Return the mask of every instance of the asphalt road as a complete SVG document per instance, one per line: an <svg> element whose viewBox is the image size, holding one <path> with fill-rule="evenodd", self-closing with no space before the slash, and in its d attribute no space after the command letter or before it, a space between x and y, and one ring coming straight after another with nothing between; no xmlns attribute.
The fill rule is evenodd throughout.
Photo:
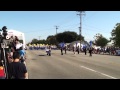
<svg viewBox="0 0 120 90"><path fill-rule="evenodd" d="M94 54L91 58L88 54L86 55L85 55L82 53L74 55L73 52L67 52L67 54L61 55L60 50L53 50L52 52L52 56L47 56L45 51L38 50L26 50L27 56L27 61L26 59L27 64L27 68L29 73L29 79L120 79L120 56L116 56L102 55L98 55Z"/></svg>

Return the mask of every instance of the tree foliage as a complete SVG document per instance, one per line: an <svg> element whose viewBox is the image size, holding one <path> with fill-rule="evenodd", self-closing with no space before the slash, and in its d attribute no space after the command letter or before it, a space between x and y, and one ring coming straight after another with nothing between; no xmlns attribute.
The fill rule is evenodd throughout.
<svg viewBox="0 0 120 90"><path fill-rule="evenodd" d="M50 44L56 45L57 42L56 37L57 36L50 35L52 36L48 36L46 40L47 43Z"/></svg>
<svg viewBox="0 0 120 90"><path fill-rule="evenodd" d="M95 35L95 43L97 46L101 46L102 47L106 46L109 41L109 40L102 36L102 34L99 34L99 33Z"/></svg>
<svg viewBox="0 0 120 90"><path fill-rule="evenodd" d="M43 40L33 39L31 42L31 44L47 44L46 40L44 38Z"/></svg>
<svg viewBox="0 0 120 90"><path fill-rule="evenodd" d="M77 40L84 40L84 37L79 35L75 32L67 31L66 31L62 33L58 33L57 35L52 35L48 36L46 40L41 40L33 39L31 42L31 44L38 44L36 43L43 44L48 44L52 45L50 44L57 45L57 44L62 42L69 43L70 43Z"/></svg>
<svg viewBox="0 0 120 90"><path fill-rule="evenodd" d="M79 36L80 37L76 32L65 31L65 32L57 34L56 37L57 41L60 43L60 42L64 42L69 43L73 41L80 40ZM84 39L83 36L82 39Z"/></svg>
<svg viewBox="0 0 120 90"><path fill-rule="evenodd" d="M31 44L37 44L38 40L37 39L33 39L31 42Z"/></svg>
<svg viewBox="0 0 120 90"><path fill-rule="evenodd" d="M120 47L120 23L117 23L114 29L112 30L111 35L111 37L112 35L111 40L113 40L115 46L116 46Z"/></svg>
<svg viewBox="0 0 120 90"><path fill-rule="evenodd" d="M82 35L78 35L77 37L77 41L78 40L84 41L84 37Z"/></svg>

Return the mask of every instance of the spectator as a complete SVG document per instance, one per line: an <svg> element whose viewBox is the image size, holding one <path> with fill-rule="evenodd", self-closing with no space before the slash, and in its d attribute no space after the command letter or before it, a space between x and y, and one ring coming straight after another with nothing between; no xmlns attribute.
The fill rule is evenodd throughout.
<svg viewBox="0 0 120 90"><path fill-rule="evenodd" d="M9 66L10 74L11 79L28 79L28 73L26 67L23 63L20 63L20 58L19 60L20 56L19 52L14 52L13 55L13 62L11 62Z"/></svg>
<svg viewBox="0 0 120 90"><path fill-rule="evenodd" d="M16 40L19 41L18 37L16 35L15 38L15 42Z"/></svg>
<svg viewBox="0 0 120 90"><path fill-rule="evenodd" d="M21 49L18 51L20 55L21 64L22 63L24 63L26 65L25 59L26 59L25 53L26 55L24 48L23 50L23 46L19 48Z"/></svg>

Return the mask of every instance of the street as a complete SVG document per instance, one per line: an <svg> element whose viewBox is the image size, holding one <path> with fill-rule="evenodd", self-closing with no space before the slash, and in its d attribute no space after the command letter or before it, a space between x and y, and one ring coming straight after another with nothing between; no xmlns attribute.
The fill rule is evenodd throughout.
<svg viewBox="0 0 120 90"><path fill-rule="evenodd" d="M84 53L82 53L74 55L73 52L69 51L67 51L67 54L61 55L61 54L60 50L52 50L52 54L51 56L47 56L45 51L43 50L26 50L27 56L27 61L26 59L27 65L27 67L29 75L29 79L120 79L120 56L101 55L94 54L92 55L94 56L90 57L88 52L87 55L84 55Z"/></svg>

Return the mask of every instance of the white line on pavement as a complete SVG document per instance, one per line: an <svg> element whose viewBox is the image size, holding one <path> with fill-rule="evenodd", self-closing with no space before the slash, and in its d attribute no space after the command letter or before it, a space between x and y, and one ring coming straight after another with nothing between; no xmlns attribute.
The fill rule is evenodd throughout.
<svg viewBox="0 0 120 90"><path fill-rule="evenodd" d="M103 75L109 77L113 79L118 79L116 78L111 76L103 73L100 73Z"/></svg>
<svg viewBox="0 0 120 90"><path fill-rule="evenodd" d="M97 71L84 66L79 66L82 68L95 72L108 77L114 79L118 79L114 77L103 73Z"/></svg>
<svg viewBox="0 0 120 90"><path fill-rule="evenodd" d="M94 70L86 67L85 66L81 66L81 67L94 72L98 72Z"/></svg>

